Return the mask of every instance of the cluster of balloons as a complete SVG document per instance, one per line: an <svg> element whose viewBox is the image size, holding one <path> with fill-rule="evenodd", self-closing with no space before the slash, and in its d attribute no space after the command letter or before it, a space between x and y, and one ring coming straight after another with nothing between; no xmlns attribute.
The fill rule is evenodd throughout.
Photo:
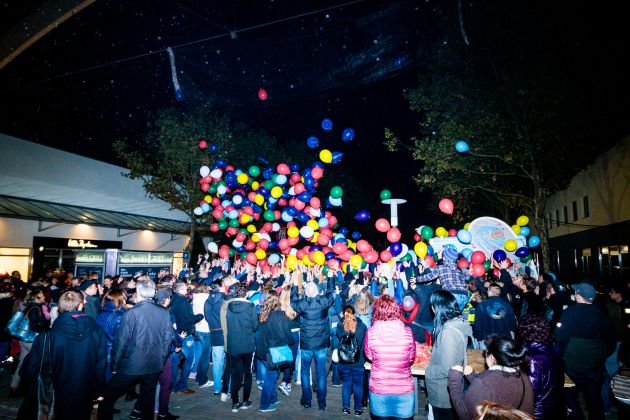
<svg viewBox="0 0 630 420"><path fill-rule="evenodd" d="M319 157L322 162L330 164L339 164L343 158L343 152L337 151L331 151L328 149L322 149L319 154ZM353 128L347 128L342 131L341 137L342 141L347 142L354 140L355 132ZM306 143L309 148L314 149L319 148L320 142L318 138L314 136L307 137ZM326 118L321 121L321 128L325 131L332 131L333 127L332 119Z"/></svg>

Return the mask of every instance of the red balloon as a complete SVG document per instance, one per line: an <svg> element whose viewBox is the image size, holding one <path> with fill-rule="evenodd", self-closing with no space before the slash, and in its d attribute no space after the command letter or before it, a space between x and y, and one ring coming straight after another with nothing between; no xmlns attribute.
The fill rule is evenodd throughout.
<svg viewBox="0 0 630 420"><path fill-rule="evenodd" d="M255 254L256 253L251 252L247 254L246 259L246 260L249 264L254 265L257 263L257 258Z"/></svg>
<svg viewBox="0 0 630 420"><path fill-rule="evenodd" d="M198 147L202 150L203 150L207 149L208 145L208 143L204 140L200 140L198 144Z"/></svg>
<svg viewBox="0 0 630 420"><path fill-rule="evenodd" d="M321 246L325 246L329 243L331 238L327 235L322 234L320 233L317 240L319 245Z"/></svg>
<svg viewBox="0 0 630 420"><path fill-rule="evenodd" d="M392 255L390 251L388 250L382 250L380 254L380 260L383 262L387 262L391 260L392 259Z"/></svg>
<svg viewBox="0 0 630 420"><path fill-rule="evenodd" d="M338 255L340 255L346 251L348 246L341 242L338 242L333 245L333 252Z"/></svg>
<svg viewBox="0 0 630 420"><path fill-rule="evenodd" d="M368 252L367 253L364 257L365 262L369 264L377 262L379 255L376 250L375 252L373 249Z"/></svg>
<svg viewBox="0 0 630 420"><path fill-rule="evenodd" d="M222 245L219 249L218 253L221 258L228 258L229 256L229 249L227 245Z"/></svg>
<svg viewBox="0 0 630 420"><path fill-rule="evenodd" d="M312 197L310 200L310 204L313 209L319 209L321 205L320 199L316 197Z"/></svg>
<svg viewBox="0 0 630 420"><path fill-rule="evenodd" d="M419 234L415 233L413 239L414 237L414 242L419 242L423 239L422 238Z"/></svg>
<svg viewBox="0 0 630 420"><path fill-rule="evenodd" d="M298 199L295 199L293 206L298 210L300 211L304 209L305 207L305 203Z"/></svg>
<svg viewBox="0 0 630 420"><path fill-rule="evenodd" d="M346 262L350 260L350 259L354 254L352 250L348 249L340 255L339 254L339 258Z"/></svg>
<svg viewBox="0 0 630 420"><path fill-rule="evenodd" d="M297 245L300 239L299 236L294 238L289 238L287 239L289 243L290 246L294 246Z"/></svg>
<svg viewBox="0 0 630 420"><path fill-rule="evenodd" d="M464 269L466 269L470 267L470 264L467 259L463 258L457 262L458 267L463 270Z"/></svg>
<svg viewBox="0 0 630 420"><path fill-rule="evenodd" d="M333 270L337 270L339 267L339 262L335 259L331 259L326 262L326 263L329 269Z"/></svg>
<svg viewBox="0 0 630 420"><path fill-rule="evenodd" d="M260 88L258 92L258 98L262 101L264 101L268 99L268 95L267 91L263 88Z"/></svg>
<svg viewBox="0 0 630 420"><path fill-rule="evenodd" d="M372 248L370 244L365 240L361 239L356 243L356 247L359 252L367 253L368 252L372 250Z"/></svg>
<svg viewBox="0 0 630 420"><path fill-rule="evenodd" d="M379 218L381 219L376 220L375 225L376 229L380 232L384 233L390 230L391 226L388 220L384 218Z"/></svg>
<svg viewBox="0 0 630 420"><path fill-rule="evenodd" d="M221 200L217 197L213 197L212 200L211 205L215 207L215 208L220 205ZM252 199L251 201L253 201Z"/></svg>
<svg viewBox="0 0 630 420"><path fill-rule="evenodd" d="M311 175L313 179L320 179L323 175L323 169L319 167L313 167L311 171Z"/></svg>
<svg viewBox="0 0 630 420"><path fill-rule="evenodd" d="M294 186L294 191L295 195L299 195L300 194L306 190L306 188L303 183L299 183Z"/></svg>
<svg viewBox="0 0 630 420"><path fill-rule="evenodd" d="M450 199L446 198L444 198L440 200L439 204L439 208L442 212L446 214L451 215L453 214L454 207L453 203Z"/></svg>
<svg viewBox="0 0 630 420"><path fill-rule="evenodd" d="M219 223L212 223L210 227L211 232L217 232L219 231L218 224Z"/></svg>
<svg viewBox="0 0 630 420"><path fill-rule="evenodd" d="M234 227L228 227L226 231L226 236L230 237L238 233L238 229Z"/></svg>
<svg viewBox="0 0 630 420"><path fill-rule="evenodd" d="M430 268L432 268L436 266L437 265L435 260L433 257L433 256L428 255L424 257L424 261L426 265Z"/></svg>
<svg viewBox="0 0 630 420"><path fill-rule="evenodd" d="M473 264L482 264L485 262L486 258L485 254L481 251L475 251L471 256L471 261Z"/></svg>
<svg viewBox="0 0 630 420"><path fill-rule="evenodd" d="M202 191L204 192L208 192L210 185L207 183L202 183L201 186Z"/></svg>
<svg viewBox="0 0 630 420"><path fill-rule="evenodd" d="M236 236L235 240L236 239L239 242L244 242L247 236L242 232L239 232Z"/></svg>
<svg viewBox="0 0 630 420"><path fill-rule="evenodd" d="M401 234L398 228L394 227L391 227L387 232L387 240L393 243L394 242L398 242L401 238Z"/></svg>
<svg viewBox="0 0 630 420"><path fill-rule="evenodd" d="M493 270L493 276L496 277L500 277L500 273L499 269L495 268Z"/></svg>
<svg viewBox="0 0 630 420"><path fill-rule="evenodd" d="M484 268L483 264L475 263L473 264L472 265L472 275L476 277L483 277L485 274L485 266Z"/></svg>
<svg viewBox="0 0 630 420"><path fill-rule="evenodd" d="M457 230L455 229L450 229L448 232L448 236L450 237L454 237L457 236Z"/></svg>
<svg viewBox="0 0 630 420"><path fill-rule="evenodd" d="M507 258L503 261L507 262L508 266L511 266L513 263L511 259L509 258Z"/></svg>
<svg viewBox="0 0 630 420"><path fill-rule="evenodd" d="M281 251L285 251L284 250L289 248L290 247L289 242L287 239L282 239L278 242L278 246Z"/></svg>
<svg viewBox="0 0 630 420"><path fill-rule="evenodd" d="M290 169L287 164L281 163L279 163L276 169L279 174L288 175L291 173Z"/></svg>
<svg viewBox="0 0 630 420"><path fill-rule="evenodd" d="M258 248L263 249L261 250L265 250L267 249L269 245L269 241L261 238L258 243Z"/></svg>
<svg viewBox="0 0 630 420"><path fill-rule="evenodd" d="M296 258L301 261L306 254L306 251L302 250L298 250L296 254Z"/></svg>
<svg viewBox="0 0 630 420"><path fill-rule="evenodd" d="M251 251L255 249L256 247L256 245L251 239L247 241L244 246L245 246L246 250Z"/></svg>

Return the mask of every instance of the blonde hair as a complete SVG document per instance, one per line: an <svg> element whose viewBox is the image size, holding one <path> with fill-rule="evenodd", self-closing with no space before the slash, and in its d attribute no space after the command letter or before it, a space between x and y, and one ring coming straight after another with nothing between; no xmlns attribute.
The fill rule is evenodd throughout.
<svg viewBox="0 0 630 420"><path fill-rule="evenodd" d="M269 294L261 306L260 311L258 316L260 324L264 324L267 320L269 315L272 311L281 310L280 300L277 294Z"/></svg>
<svg viewBox="0 0 630 420"><path fill-rule="evenodd" d="M476 414L474 418L476 420L534 420L534 418L529 414L507 405L487 401L483 401L475 407Z"/></svg>
<svg viewBox="0 0 630 420"><path fill-rule="evenodd" d="M358 293L357 298L354 305L355 310L358 315L365 315L369 314L370 307L371 307L376 299L375 298L369 288L365 287Z"/></svg>
<svg viewBox="0 0 630 420"><path fill-rule="evenodd" d="M58 309L60 313L66 312L70 312L78 310L79 306L84 302L84 296L82 292L71 290L64 292L59 298Z"/></svg>
<svg viewBox="0 0 630 420"><path fill-rule="evenodd" d="M354 309L351 305L347 305L343 310L343 327L345 331L354 334L356 331L357 324L357 320L354 313Z"/></svg>
<svg viewBox="0 0 630 420"><path fill-rule="evenodd" d="M283 287L282 291L280 294L279 298L281 306L281 309L285 314L286 319L291 320L295 319L298 315L291 305L290 298L291 300L291 292L292 286L288 285Z"/></svg>

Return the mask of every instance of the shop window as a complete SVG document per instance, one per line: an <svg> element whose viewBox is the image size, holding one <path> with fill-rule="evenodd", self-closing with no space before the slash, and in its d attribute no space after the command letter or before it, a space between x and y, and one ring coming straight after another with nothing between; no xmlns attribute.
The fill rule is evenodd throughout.
<svg viewBox="0 0 630 420"><path fill-rule="evenodd" d="M558 208L556 211L555 209L555 226L558 227L559 227L560 223L560 212Z"/></svg>
<svg viewBox="0 0 630 420"><path fill-rule="evenodd" d="M572 211L573 221L577 221L578 219L578 208L577 203L578 202L574 201L572 203Z"/></svg>
<svg viewBox="0 0 630 420"><path fill-rule="evenodd" d="M549 230L550 229L553 227L552 224L552 214L550 213L549 212L547 218Z"/></svg>
<svg viewBox="0 0 630 420"><path fill-rule="evenodd" d="M588 218L590 215L589 207L589 203L588 196L584 196L586 197L583 197L583 216L584 218Z"/></svg>
<svg viewBox="0 0 630 420"><path fill-rule="evenodd" d="M31 252L30 248L18 248L2 247L0 250L0 274L4 274L6 273L10 274L14 271L19 271L23 281L27 281L30 275L30 268Z"/></svg>

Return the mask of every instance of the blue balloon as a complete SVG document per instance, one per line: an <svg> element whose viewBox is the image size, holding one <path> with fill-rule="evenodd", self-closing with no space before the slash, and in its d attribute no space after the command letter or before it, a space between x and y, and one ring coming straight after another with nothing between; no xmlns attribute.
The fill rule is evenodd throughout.
<svg viewBox="0 0 630 420"><path fill-rule="evenodd" d="M359 210L361 211L357 212L354 218L358 221L361 222L365 222L369 220L370 219L370 215L369 211L365 210Z"/></svg>
<svg viewBox="0 0 630 420"><path fill-rule="evenodd" d="M531 236L528 241L528 246L531 248L537 247L540 243L540 238L537 236Z"/></svg>
<svg viewBox="0 0 630 420"><path fill-rule="evenodd" d="M271 168L265 168L263 172L263 178L267 180L271 179L273 177L274 173L273 169Z"/></svg>
<svg viewBox="0 0 630 420"><path fill-rule="evenodd" d="M286 175L280 174L276 177L276 184L278 185L282 185L286 184L287 180L287 179Z"/></svg>
<svg viewBox="0 0 630 420"><path fill-rule="evenodd" d="M326 131L331 131L333 127L333 123L331 119L326 118L322 120L321 125L322 129Z"/></svg>
<svg viewBox="0 0 630 420"><path fill-rule="evenodd" d="M356 231L351 234L352 240L357 241L362 237L361 233L357 231Z"/></svg>
<svg viewBox="0 0 630 420"><path fill-rule="evenodd" d="M258 157L258 160L262 162L267 165L269 164L269 162L266 158L262 157Z"/></svg>
<svg viewBox="0 0 630 420"><path fill-rule="evenodd" d="M320 161L317 161L312 164L312 167L319 167L323 169L325 168L324 163ZM308 169L305 170L310 174L310 170Z"/></svg>
<svg viewBox="0 0 630 420"><path fill-rule="evenodd" d="M524 258L528 256L530 253L529 249L526 247L520 247L522 248L518 248L515 252L515 255L520 258Z"/></svg>
<svg viewBox="0 0 630 420"><path fill-rule="evenodd" d="M349 234L349 230L345 227L343 227L339 230L339 234L340 233L345 237Z"/></svg>
<svg viewBox="0 0 630 420"><path fill-rule="evenodd" d="M428 245L427 248L427 255L432 256L436 253L435 252L434 248L430 245Z"/></svg>
<svg viewBox="0 0 630 420"><path fill-rule="evenodd" d="M464 229L460 229L457 234L457 236L460 242L464 244L468 244L471 243L472 239L472 235L471 234L468 230Z"/></svg>
<svg viewBox="0 0 630 420"><path fill-rule="evenodd" d="M329 197L328 200L331 206L336 207L340 207L342 204L342 198L335 198Z"/></svg>
<svg viewBox="0 0 630 420"><path fill-rule="evenodd" d="M268 262L270 265L274 265L280 262L280 257L276 254L270 254L268 258Z"/></svg>
<svg viewBox="0 0 630 420"><path fill-rule="evenodd" d="M210 144L208 148L209 151L213 153L217 152L218 148L219 147L215 144Z"/></svg>
<svg viewBox="0 0 630 420"><path fill-rule="evenodd" d="M294 217L298 214L298 211L295 207L291 206L286 209L286 210L288 214Z"/></svg>
<svg viewBox="0 0 630 420"><path fill-rule="evenodd" d="M339 151L333 151L332 154L331 164L335 164L340 163L344 155L344 153Z"/></svg>
<svg viewBox="0 0 630 420"><path fill-rule="evenodd" d="M355 133L355 131L351 128L347 128L343 130L342 135L342 140L346 142L353 140Z"/></svg>
<svg viewBox="0 0 630 420"><path fill-rule="evenodd" d="M310 217L304 212L300 212L297 214L297 218L301 223L306 224L310 219Z"/></svg>
<svg viewBox="0 0 630 420"><path fill-rule="evenodd" d="M462 256L467 259L472 255L473 251L469 248L464 248L461 252Z"/></svg>
<svg viewBox="0 0 630 420"><path fill-rule="evenodd" d="M304 179L304 186L309 190L315 189L314 188L316 180L310 177Z"/></svg>
<svg viewBox="0 0 630 420"><path fill-rule="evenodd" d="M309 252L320 251L322 250L322 247L319 245L313 245L309 248Z"/></svg>
<svg viewBox="0 0 630 420"><path fill-rule="evenodd" d="M393 256L396 256L400 254L401 253L403 248L401 243L399 242L394 242L390 245L389 249Z"/></svg>
<svg viewBox="0 0 630 420"><path fill-rule="evenodd" d="M305 203L308 203L310 200L312 196L312 194L306 191L305 191L301 193L296 197L299 199L299 200Z"/></svg>
<svg viewBox="0 0 630 420"><path fill-rule="evenodd" d="M205 202L201 205L201 209L202 209L204 213L208 213L210 210L210 205L206 202Z"/></svg>
<svg viewBox="0 0 630 420"><path fill-rule="evenodd" d="M318 220L318 224L320 228L324 228L328 227L329 223L327 218L325 217L323 217Z"/></svg>
<svg viewBox="0 0 630 420"><path fill-rule="evenodd" d="M289 222L293 220L293 216L291 216L286 210L281 213L281 217L283 221L288 223Z"/></svg>
<svg viewBox="0 0 630 420"><path fill-rule="evenodd" d="M307 146L312 149L314 149L318 147L319 145L319 140L317 137L313 136L312 136L308 138L306 142L307 142Z"/></svg>
<svg viewBox="0 0 630 420"><path fill-rule="evenodd" d="M289 163L289 166L292 172L297 172L299 169L299 164L295 163L291 163L290 165Z"/></svg>
<svg viewBox="0 0 630 420"><path fill-rule="evenodd" d="M236 210L232 210L228 213L228 217L231 219L234 219L238 218L238 211Z"/></svg>
<svg viewBox="0 0 630 420"><path fill-rule="evenodd" d="M522 226L520 231L520 235L524 236L528 236L530 233L530 228L526 226Z"/></svg>
<svg viewBox="0 0 630 420"><path fill-rule="evenodd" d="M335 256L334 252L329 252L325 254L325 257L326 261L330 260L335 258Z"/></svg>
<svg viewBox="0 0 630 420"><path fill-rule="evenodd" d="M469 151L469 146L467 142L462 140L460 140L455 143L455 148L457 152L461 153L465 153Z"/></svg>
<svg viewBox="0 0 630 420"><path fill-rule="evenodd" d="M507 258L507 254L502 250L495 250L492 255L493 259L497 261L497 262L501 262L505 260Z"/></svg>
<svg viewBox="0 0 630 420"><path fill-rule="evenodd" d="M181 89L177 89L175 93L176 99L177 101L182 102L185 98L183 92L182 93Z"/></svg>
<svg viewBox="0 0 630 420"><path fill-rule="evenodd" d="M225 168L227 165L225 161L226 160L221 159L217 159L216 163L215 161L215 166L218 168Z"/></svg>

